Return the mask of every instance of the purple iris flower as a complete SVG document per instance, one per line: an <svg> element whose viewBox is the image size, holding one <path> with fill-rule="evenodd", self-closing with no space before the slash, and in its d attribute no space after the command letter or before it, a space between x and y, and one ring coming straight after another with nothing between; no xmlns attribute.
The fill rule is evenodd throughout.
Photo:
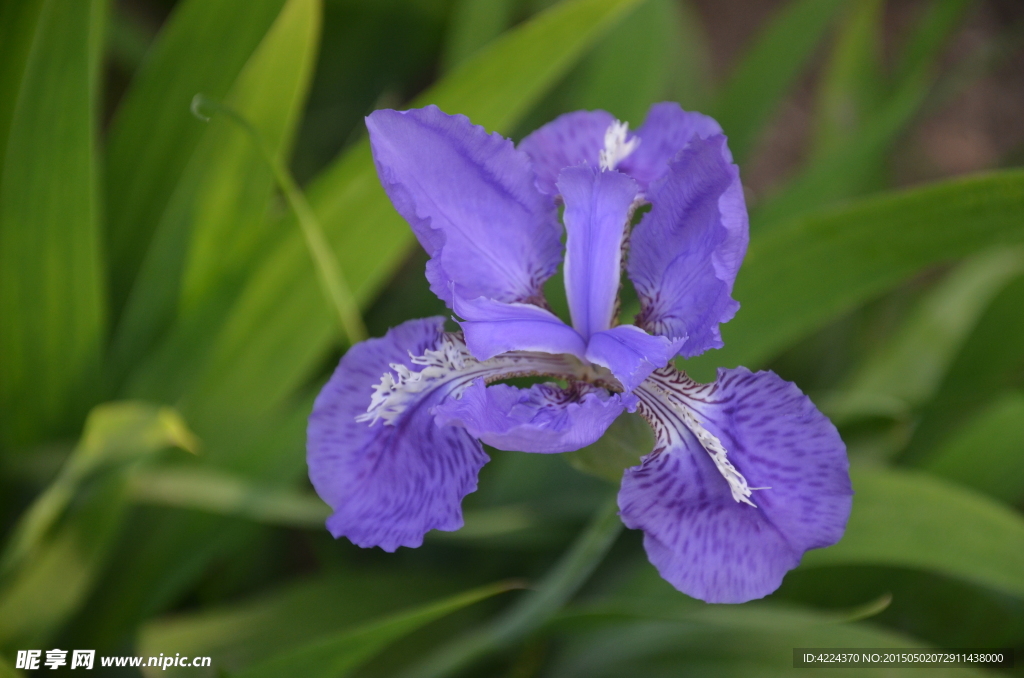
<svg viewBox="0 0 1024 678"><path fill-rule="evenodd" d="M333 510L327 529L363 547L418 547L429 529L453 531L462 527L461 498L476 489L478 471L488 460L480 441L499 449L552 454L574 450L595 442L622 412L638 411L656 431L656 448L624 472L618 502L625 525L643 531L646 553L661 575L679 590L709 602L742 602L772 593L806 550L831 545L843 536L852 498L845 447L834 426L796 386L771 373L721 368L714 384L695 383L671 363L723 345L718 327L739 309L730 292L748 243L747 215L739 174L716 121L667 102L654 106L635 135L605 111L567 113L525 138L519 145L434 107L406 111L380 110L366 118L374 159L385 191L431 257L425 272L431 287L460 320L461 332L445 333L441 317L410 321L349 349L316 401L308 427L308 462L313 486ZM572 323L566 324L548 309L541 287L564 259L565 285ZM627 271L642 304L634 326L616 324L621 271ZM568 386L544 382L524 389L493 382L524 375L553 376ZM630 233L635 209L649 203L651 208ZM557 206L564 205L565 248Z"/></svg>

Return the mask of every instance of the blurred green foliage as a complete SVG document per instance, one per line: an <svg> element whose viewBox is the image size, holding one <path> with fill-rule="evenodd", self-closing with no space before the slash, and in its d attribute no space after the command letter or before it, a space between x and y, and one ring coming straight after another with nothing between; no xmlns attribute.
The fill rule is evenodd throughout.
<svg viewBox="0 0 1024 678"><path fill-rule="evenodd" d="M895 189L891 162L907 132L983 70L942 66L949 43L983 3L959 0L916 3L909 25L895 38L886 31L892 1L792 0L779 4L722 80L711 77L712 43L699 8L683 0L134 0L0 0L0 521L0 675L11 675L17 649L91 647L101 655L210 654L211 669L172 669L168 675L573 676L779 675L798 646L1024 646L1024 171L1011 168ZM304 481L304 424L315 392L346 346L335 312L321 290L304 235L251 136L221 115L204 124L188 111L196 93L224 102L251 122L271 157L297 176L345 281L374 336L401 320L444 312L422 278L423 255L379 186L360 119L373 108L436 105L515 138L569 109L604 108L637 126L651 102L674 99L719 118L742 170L757 156L784 102L807 81L813 87L805 160L766 194L751 196L752 241L734 294L744 307L723 332L726 346L683 365L702 380L724 365L771 368L798 382L839 425L854 464L855 510L842 543L813 553L768 600L736 607L708 607L672 590L645 560L638 535L619 531L608 478L649 449L650 435L626 417L599 444L564 458L495 452L467 506L464 531L430 535L421 549L388 555L333 541L321 526L327 510ZM986 42L970 58L989 67L1000 50ZM1019 45L1019 26L1007 26L989 42ZM532 582L530 591L508 593L511 577Z"/></svg>

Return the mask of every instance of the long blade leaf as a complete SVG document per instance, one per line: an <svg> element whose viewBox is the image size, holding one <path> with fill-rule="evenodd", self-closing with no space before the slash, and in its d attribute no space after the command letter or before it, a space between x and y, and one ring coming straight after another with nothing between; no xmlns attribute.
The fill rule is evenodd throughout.
<svg viewBox="0 0 1024 678"><path fill-rule="evenodd" d="M90 404L90 387L96 382L104 334L103 270L98 215L96 156L98 73L106 3L101 0L47 0L41 6L16 92L10 69L18 63L19 39L2 45L14 62L4 67L4 81L12 98L0 106L10 112L10 125L0 136L7 144L0 148L0 347L0 444L15 446L33 444L45 435L73 433Z"/></svg>
<svg viewBox="0 0 1024 678"><path fill-rule="evenodd" d="M837 545L806 553L802 566L849 564L888 565L928 570L979 584L1019 597L1024 597L1024 519L1019 512L981 495L920 473L861 469L851 474L856 495L852 514L845 535Z"/></svg>
<svg viewBox="0 0 1024 678"><path fill-rule="evenodd" d="M685 368L701 378L712 378L714 365L758 367L802 336L824 325L827 321L881 293L928 266L955 259L999 245L1024 243L1024 224L1019 217L1024 207L1024 172L1010 171L933 184L926 187L871 198L799 219L753 240L737 281L734 295L742 305L734 320L722 328L725 348L686 362Z"/></svg>
<svg viewBox="0 0 1024 678"><path fill-rule="evenodd" d="M310 678L344 678L391 643L434 620L485 599L521 586L513 583L500 583L476 589L368 624L307 643L240 672L238 678L273 678L291 672Z"/></svg>
<svg viewBox="0 0 1024 678"><path fill-rule="evenodd" d="M113 307L118 313L127 298L159 222L205 130L189 113L189 102L198 91L219 99L223 98L279 13L286 0L228 0L224 1L188 0L179 4L138 72L110 127L107 154L106 208L108 221Z"/></svg>

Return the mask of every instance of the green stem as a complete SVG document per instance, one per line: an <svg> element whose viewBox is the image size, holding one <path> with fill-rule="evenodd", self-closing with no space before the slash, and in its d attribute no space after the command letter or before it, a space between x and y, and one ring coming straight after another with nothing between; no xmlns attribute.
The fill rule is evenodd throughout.
<svg viewBox="0 0 1024 678"><path fill-rule="evenodd" d="M617 514L617 503L614 497L594 517L589 525L536 588L520 600L509 610L490 624L443 647L412 668L402 678L440 678L453 675L490 653L510 646L520 641L555 615L586 581L602 560L620 533L623 526Z"/></svg>
<svg viewBox="0 0 1024 678"><path fill-rule="evenodd" d="M301 228L316 269L321 286L338 316L341 327L351 345L367 338L367 332L353 295L345 281L340 268L321 226L306 198L287 169L272 152L257 129L242 115L230 107L197 93L192 101L191 108L193 115L208 122L214 113L220 113L236 124L247 133L269 167L279 188L287 201Z"/></svg>

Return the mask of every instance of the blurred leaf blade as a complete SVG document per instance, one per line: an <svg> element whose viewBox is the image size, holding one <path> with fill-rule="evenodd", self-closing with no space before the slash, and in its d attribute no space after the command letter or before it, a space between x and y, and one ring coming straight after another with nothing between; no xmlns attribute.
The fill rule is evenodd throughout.
<svg viewBox="0 0 1024 678"><path fill-rule="evenodd" d="M265 524L307 529L322 530L331 510L317 495L249 481L243 477L202 468L177 469L167 468L137 469L130 477L128 489L132 502L204 511L215 514L244 518ZM519 504L463 510L464 526L456 532L431 531L426 538L460 541L506 535L533 527L538 521L531 511Z"/></svg>
<svg viewBox="0 0 1024 678"><path fill-rule="evenodd" d="M112 304L116 313L125 302L160 219L205 129L189 114L189 102L198 91L222 99L281 10L285 0L209 2L192 0L180 3L144 61L111 126L108 143L106 204L110 250Z"/></svg>
<svg viewBox="0 0 1024 678"><path fill-rule="evenodd" d="M143 403L125 402L104 404L94 408L87 419L81 441L66 461L59 475L36 499L23 515L8 541L0 559L0 576L6 575L32 553L59 519L88 476L105 466L122 464L146 457L167 447L178 447L195 452L198 442L178 415L171 408L151 406Z"/></svg>
<svg viewBox="0 0 1024 678"><path fill-rule="evenodd" d="M129 479L129 492L135 502L202 510L218 514L243 517L269 524L322 529L325 521L330 514L330 508L314 495L251 483L239 477L210 470L151 469L138 471Z"/></svg>
<svg viewBox="0 0 1024 678"><path fill-rule="evenodd" d="M478 629L473 629L434 650L402 674L403 678L440 678L460 672L494 652L505 649L522 640L552 618L570 600L593 573L621 533L623 526L618 516L617 500L613 498L597 511L586 528L532 591L503 613Z"/></svg>
<svg viewBox="0 0 1024 678"><path fill-rule="evenodd" d="M22 566L14 571L0 592L0 647L11 648L38 647L48 642L81 607L106 561L109 550L123 521L126 506L123 490L123 478L110 476L92 487L87 500L72 513L52 535L40 544Z"/></svg>
<svg viewBox="0 0 1024 678"><path fill-rule="evenodd" d="M880 0L869 0L865 2L850 3L846 6L830 58L817 93L814 138L814 155L819 156L854 137L865 116L876 102L882 77L879 60L884 3Z"/></svg>
<svg viewBox="0 0 1024 678"><path fill-rule="evenodd" d="M489 42L499 36L507 27L514 8L512 0L457 0L452 10L441 60L442 70L450 70L470 57Z"/></svg>
<svg viewBox="0 0 1024 678"><path fill-rule="evenodd" d="M729 146L740 165L746 160L775 109L806 65L844 1L840 0L790 0L770 22L736 68L714 106L713 113L729 138Z"/></svg>
<svg viewBox="0 0 1024 678"><path fill-rule="evenodd" d="M1024 228L1019 217L1024 205L1024 172L1010 171L957 179L862 200L794 220L754 240L738 277L734 296L742 306L735 319L721 329L726 347L685 362L685 368L701 378L711 378L714 365L758 367L796 340L831 319L899 283L926 267L1003 245L1024 243Z"/></svg>
<svg viewBox="0 0 1024 678"><path fill-rule="evenodd" d="M883 564L930 570L983 585L1019 598L1024 596L1024 517L1019 512L981 495L920 473L859 469L852 473L855 495L853 512L843 539L836 546L807 552L801 565L810 567L837 564Z"/></svg>
<svg viewBox="0 0 1024 678"><path fill-rule="evenodd" d="M93 409L79 445L66 463L59 477L37 500L22 518L4 552L2 586L0 590L0 647L14 643L42 643L61 627L78 608L89 593L120 527L125 511L125 465L141 460L169 446L194 447L196 442L179 417L168 408L132 402L104 404ZM72 498L79 499L69 511ZM106 473L97 473L109 465Z"/></svg>
<svg viewBox="0 0 1024 678"><path fill-rule="evenodd" d="M98 73L106 4L101 0L86 2L47 0L40 7L22 77L16 81L5 75L7 83L18 90L2 109L9 110L9 127L0 136L8 142L3 149L0 191L0 442L12 446L38 443L42 436L73 432L93 398L89 391L98 374L105 329L104 281L95 150L97 129ZM15 53L6 72L20 61ZM18 50L17 39L3 47Z"/></svg>
<svg viewBox="0 0 1024 678"><path fill-rule="evenodd" d="M877 416L907 417L912 408L921 406L934 394L957 353L992 300L1006 284L1024 270L1024 251L1011 248L1000 249L970 257L950 272L946 278L927 294L911 312L891 341L879 347L859 368L846 387L824 407L833 419L842 422L858 417Z"/></svg>
<svg viewBox="0 0 1024 678"><path fill-rule="evenodd" d="M603 109L636 127L641 126L650 105L679 95L690 104L703 100L709 88L707 47L703 43L699 21L673 0L647 0L625 18L597 44L531 112L518 126L515 137L524 136L562 114L579 109Z"/></svg>
<svg viewBox="0 0 1024 678"><path fill-rule="evenodd" d="M17 670L2 656L0 656L0 678L22 678L22 672Z"/></svg>
<svg viewBox="0 0 1024 678"><path fill-rule="evenodd" d="M923 462L922 467L937 476L981 492L1012 505L1018 503L1024 495L1024 428L1024 392L1011 391L995 399L936 450Z"/></svg>
<svg viewBox="0 0 1024 678"><path fill-rule="evenodd" d="M868 98L863 98L864 112L860 120L855 122L855 134L847 135L844 142L821 146L804 168L780 190L755 207L752 219L752 228L758 230L773 227L800 213L880 188L886 184L886 159L894 144L926 102L937 77L937 64L940 50L973 0L951 0L947 2L934 2L915 27L897 80L891 90L878 98L874 106L868 106Z"/></svg>
<svg viewBox="0 0 1024 678"><path fill-rule="evenodd" d="M35 0L28 2L13 0L4 0L0 5L0 53L3 57L0 61L0 149L7 149L11 121L14 114L31 49L41 11L44 4L43 0Z"/></svg>
<svg viewBox="0 0 1024 678"><path fill-rule="evenodd" d="M469 591L350 630L310 642L299 647L286 651L259 664L246 669L238 674L240 678L270 678L294 671L311 678L342 678L349 675L362 664L401 637L441 617L490 597L523 586L514 582L501 582Z"/></svg>
<svg viewBox="0 0 1024 678"><path fill-rule="evenodd" d="M108 646L124 643L135 627L174 603L202 576L213 559L222 558L250 541L257 526L205 512L149 512L149 528L134 538L123 540L91 601L91 616L78 630L84 646ZM217 467L243 473L247 479L256 478L266 485L280 488L292 485L302 476L304 467L304 433L312 401L312 395L296 400L272 415L243 421L220 421L201 430L190 417L189 425L203 436L203 453L199 461L205 470ZM218 458L213 462L214 450Z"/></svg>
<svg viewBox="0 0 1024 678"><path fill-rule="evenodd" d="M975 4L974 0L953 0L949 1L932 1L922 14L905 45L899 60L896 78L896 83L904 83L920 77L930 71L935 71L937 58L941 49L948 38L958 26L969 9Z"/></svg>
<svg viewBox="0 0 1024 678"><path fill-rule="evenodd" d="M178 312L199 314L205 306L215 304L223 294L221 288L239 277L251 259L274 236L265 222L274 187L273 175L250 137L229 120L215 119L206 125L193 117L191 123L204 132L180 173L164 209L157 215L158 221L129 296L112 345L110 369L115 382L139 362L173 323ZM289 0L244 64L228 92L227 101L251 122L276 158L286 157L291 146L312 73L320 26L320 2Z"/></svg>
<svg viewBox="0 0 1024 678"><path fill-rule="evenodd" d="M412 572L388 568L348 568L273 586L240 601L208 606L203 609L149 620L139 628L136 644L140 652L147 655L178 652L216 657L218 666L198 672L194 669L170 667L167 672L150 670L150 675L215 675L220 668L234 673L305 645L315 638L323 638L345 630L363 628L379 619L392 617L411 607L427 605L439 598L456 595L465 590L466 582L456 577L446 577L425 571Z"/></svg>
<svg viewBox="0 0 1024 678"><path fill-rule="evenodd" d="M584 623L590 615L597 621L607 613L609 624L590 633L578 633L568 637L566 645L547 674L555 678L616 678L635 675L666 676L679 675L679 667L698 668L710 675L733 676L776 676L789 674L793 671L791 647L927 647L926 643L903 634L866 623L841 623L831 614L773 604L756 603L739 606L707 606L677 605L678 611L645 610L643 604L622 606L612 603L581 608L565 615L565 622L573 621L574 613ZM984 676L984 672L954 668L931 670L941 676ZM890 676L889 670L857 669L857 675ZM835 675L818 673L812 669L807 675ZM612 621L618 611L619 621Z"/></svg>
<svg viewBox="0 0 1024 678"><path fill-rule="evenodd" d="M981 408L1009 389L1024 387L1024 343L1018 340L1024 333L1024 315L1019 310L1024 307L1024 276L1019 276L999 292L987 309L963 345L934 396L922 410L921 416L910 441L899 457L899 462L913 465L923 463Z"/></svg>

